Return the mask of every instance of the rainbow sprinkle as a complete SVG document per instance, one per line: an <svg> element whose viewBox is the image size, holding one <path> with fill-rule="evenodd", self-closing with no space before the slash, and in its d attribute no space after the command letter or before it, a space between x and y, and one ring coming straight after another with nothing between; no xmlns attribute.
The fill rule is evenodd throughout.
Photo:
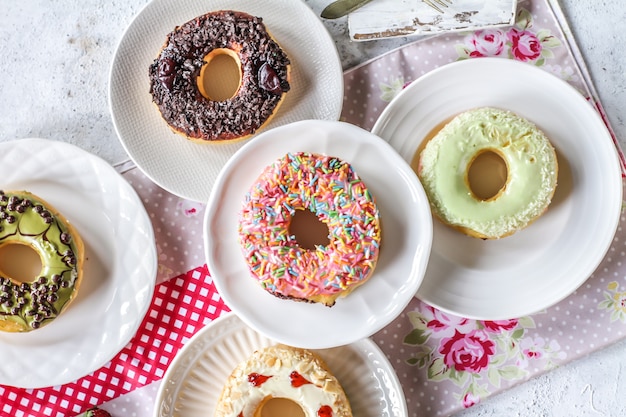
<svg viewBox="0 0 626 417"><path fill-rule="evenodd" d="M319 302L319 296L331 296L332 300L326 305L333 305L335 298L352 290L370 277L377 262L381 237L379 211L371 194L349 164L335 157L302 152L287 154L267 167L247 194L240 214L239 240L251 273L267 291L279 296ZM299 210L307 209L314 213L329 229L329 244L309 250L300 247L294 235L289 235L289 227L292 216Z"/></svg>

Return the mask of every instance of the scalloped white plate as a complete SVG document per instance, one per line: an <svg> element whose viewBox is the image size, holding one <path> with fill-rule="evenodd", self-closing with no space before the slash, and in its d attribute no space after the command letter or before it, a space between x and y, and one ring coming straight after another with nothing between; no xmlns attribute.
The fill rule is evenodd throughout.
<svg viewBox="0 0 626 417"><path fill-rule="evenodd" d="M206 209L204 223L205 251L209 270L220 294L228 306L234 311L252 328L273 339L289 345L307 348L327 348L347 344L371 335L385 326L398 316L413 297L422 280L430 251L432 236L432 221L428 202L422 187L409 165L383 140L367 131L345 122L321 121L300 121L262 133L240 149L226 165L218 179ZM238 241L238 221L245 195L265 167L287 153L300 151L319 153L338 157L349 163L363 180L376 200L380 212L382 237L379 259L372 277L345 298L340 298L333 307L279 299L266 292L250 274Z"/></svg>
<svg viewBox="0 0 626 417"><path fill-rule="evenodd" d="M166 372L158 390L153 417L203 417L213 414L223 387L232 371L241 362L245 360L256 350L275 343L246 326L234 313L227 313L210 323L193 336L185 346L179 351ZM364 417L403 417L407 415L405 398L397 376L384 354L371 339L363 339L349 345L331 349L315 350L324 360L333 374L341 384L349 399L354 415Z"/></svg>
<svg viewBox="0 0 626 417"><path fill-rule="evenodd" d="M481 106L492 106L510 110L532 121L547 134L556 149L559 162L559 183L552 203L546 213L527 228L501 240L485 241L468 237L435 221L432 253L424 281L416 296L442 310L470 318L494 320L524 316L547 308L574 292L590 276L606 254L617 228L622 207L622 181L618 156L610 134L598 113L580 93L564 81L535 66L508 59L481 58L458 62L441 67L418 79L397 96L384 110L372 131L390 143L406 161L411 161L421 141L436 127L462 111Z"/></svg>
<svg viewBox="0 0 626 417"><path fill-rule="evenodd" d="M142 203L132 187L105 161L77 147L63 142L41 139L23 139L0 143L0 190L27 190L43 198L60 211L75 226L85 245L84 277L77 297L64 313L46 327L27 333L0 333L0 351L7 360L0 361L0 384L26 388L39 388L67 383L86 375L99 368L116 355L134 335L146 312L152 297L156 277L157 259L152 225Z"/></svg>
<svg viewBox="0 0 626 417"><path fill-rule="evenodd" d="M149 93L148 68L158 54L168 34L177 26L197 16L213 10L232 9L262 17L270 32L288 55L292 63L291 74L291 89L272 121L268 124L270 128L305 119L338 120L343 104L343 75L340 60L333 40L320 20L305 3L299 0L270 0L256 1L234 0L153 0L137 15L125 32L116 51L110 74L109 101L115 127L122 144L137 166L158 185L176 195L203 203L208 200L214 181L225 163L248 140L229 143L194 143L173 132L162 119Z"/></svg>

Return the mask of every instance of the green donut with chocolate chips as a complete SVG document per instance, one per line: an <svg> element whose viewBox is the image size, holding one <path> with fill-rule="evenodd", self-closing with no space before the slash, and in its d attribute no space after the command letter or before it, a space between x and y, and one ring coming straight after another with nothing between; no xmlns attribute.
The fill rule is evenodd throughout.
<svg viewBox="0 0 626 417"><path fill-rule="evenodd" d="M81 237L67 219L44 200L27 191L0 191L0 250L7 245L25 245L31 248L38 254L41 261L41 270L31 282L25 282L7 274L0 267L0 331L13 332L28 332L49 324L63 312L75 297L82 279L82 269L84 258L84 247Z"/></svg>

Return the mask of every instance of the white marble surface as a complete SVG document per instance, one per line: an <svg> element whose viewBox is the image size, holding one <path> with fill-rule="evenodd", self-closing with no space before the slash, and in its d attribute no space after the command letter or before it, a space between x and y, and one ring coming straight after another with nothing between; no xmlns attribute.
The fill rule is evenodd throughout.
<svg viewBox="0 0 626 417"><path fill-rule="evenodd" d="M108 108L108 75L110 62L123 31L148 0L23 0L2 2L0 16L0 73L3 79L0 88L0 141L26 137L40 137L68 141L102 157L110 163L122 162L127 157L115 134ZM463 417L480 416L626 416L626 340L617 344L504 392L462 413ZM626 104L626 60L624 52L626 37L622 29L626 16L624 0L604 0L600 2L561 0L561 4L584 56L609 118L622 145L626 145L626 132L624 108ZM407 38L356 43L348 41L347 18L324 22L335 40L345 69L412 40ZM318 14L330 0L303 0Z"/></svg>

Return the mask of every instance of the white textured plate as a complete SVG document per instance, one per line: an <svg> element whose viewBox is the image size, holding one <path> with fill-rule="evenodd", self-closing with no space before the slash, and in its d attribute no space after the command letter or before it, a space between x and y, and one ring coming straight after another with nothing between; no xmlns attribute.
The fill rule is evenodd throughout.
<svg viewBox="0 0 626 417"><path fill-rule="evenodd" d="M163 188L179 196L204 203L208 200L213 184L222 166L246 141L231 143L194 143L173 132L162 119L149 93L148 68L158 54L167 36L175 27L211 10L232 9L262 17L268 28L292 61L291 82L292 87L268 128L306 119L338 120L343 102L343 74L335 44L322 23L304 2L299 0L270 0L256 1L234 0L152 0L133 20L120 42L113 61L110 76L110 105L114 124L122 144L132 159L145 174Z"/></svg>
<svg viewBox="0 0 626 417"><path fill-rule="evenodd" d="M156 276L157 259L152 226L143 205L132 187L105 161L81 149L67 143L41 139L23 139L0 144L0 190L27 190L43 198L60 211L75 226L85 245L84 277L77 297L63 314L47 326L28 333L0 333L0 351L7 360L0 361L0 384L26 388L37 388L67 383L88 374L102 366L117 354L131 339L143 319L152 297Z"/></svg>
<svg viewBox="0 0 626 417"><path fill-rule="evenodd" d="M592 273L603 258L610 245L618 224L622 202L622 184L618 156L610 135L600 116L578 91L562 80L534 66L508 59L480 58L450 64L433 71L414 82L396 97L382 113L372 130L392 145L406 161L411 161L421 141L434 128L462 111L481 106L492 106L510 110L532 121L547 134L556 149L559 162L559 183L552 203L546 213L527 228L509 237L492 241L484 241L468 237L436 221L434 225L433 248L425 279L417 295L426 302L443 310L465 317L483 319L503 319L524 316L549 307L575 291Z"/></svg>
<svg viewBox="0 0 626 417"><path fill-rule="evenodd" d="M327 348L347 344L371 335L395 319L411 299L422 281L430 250L432 235L432 222L427 199L420 183L408 164L384 141L367 131L350 124L334 121L301 121L262 133L237 152L224 168L217 181L205 213L205 248L208 266L217 288L227 305L255 330L285 344L307 348ZM279 299L266 292L250 274L238 241L238 219L245 195L266 166L288 153L299 151L319 153L338 157L349 163L363 180L376 200L382 220L382 234L381 249L377 266L371 278L347 297L339 299L333 307Z"/></svg>
<svg viewBox="0 0 626 417"><path fill-rule="evenodd" d="M234 313L228 313L215 320L198 332L178 353L167 370L159 389L154 410L154 417L203 417L213 415L215 408L223 387L231 373L238 364L246 360L255 350L275 344L271 340L249 328ZM407 415L405 398L397 377L391 365L383 353L371 339L364 339L349 345L331 349L316 350L343 387L349 399L354 415L364 417L402 417Z"/></svg>

